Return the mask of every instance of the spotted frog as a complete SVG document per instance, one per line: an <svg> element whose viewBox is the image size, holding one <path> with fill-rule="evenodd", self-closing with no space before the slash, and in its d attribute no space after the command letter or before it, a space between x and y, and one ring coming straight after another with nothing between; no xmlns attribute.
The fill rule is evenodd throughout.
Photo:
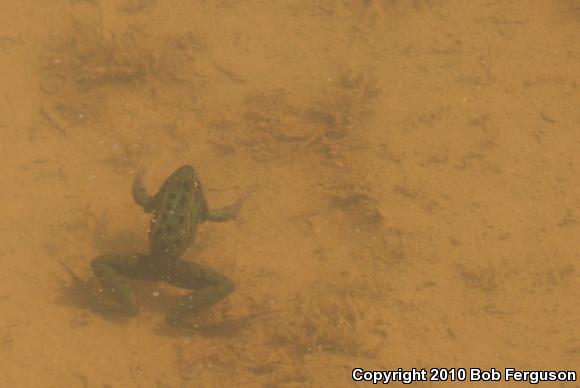
<svg viewBox="0 0 580 388"><path fill-rule="evenodd" d="M91 264L92 270L103 287L121 306L125 313L132 316L138 313L137 303L133 292L127 282L126 278L141 279L154 281L161 280L180 288L191 290L192 294L182 297L178 302L167 314L166 319L169 324L175 325L183 321L186 316L203 312L230 294L235 287L232 281L220 272L201 264L182 260L182 256L189 246L195 242L198 225L206 221L221 222L236 218L247 196L243 196L234 204L218 209L209 209L199 177L192 166L187 165L179 168L166 179L158 193L153 196L148 195L143 183L143 171L138 172L134 181L132 191L134 201L148 213L152 213L149 235L150 254L109 254L95 258Z"/></svg>

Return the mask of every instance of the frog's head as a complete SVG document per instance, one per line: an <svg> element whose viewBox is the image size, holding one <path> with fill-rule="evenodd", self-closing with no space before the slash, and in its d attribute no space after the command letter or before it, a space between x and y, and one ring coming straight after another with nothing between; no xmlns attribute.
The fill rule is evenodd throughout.
<svg viewBox="0 0 580 388"><path fill-rule="evenodd" d="M195 188L201 189L201 183L198 176L196 171L193 166L189 165L184 165L176 170L171 176L169 181L176 182L182 182L182 184L186 184L183 182L193 182Z"/></svg>
<svg viewBox="0 0 580 388"><path fill-rule="evenodd" d="M185 179L188 178L197 178L197 174L193 166L189 165L186 165L179 167L172 175L177 178Z"/></svg>

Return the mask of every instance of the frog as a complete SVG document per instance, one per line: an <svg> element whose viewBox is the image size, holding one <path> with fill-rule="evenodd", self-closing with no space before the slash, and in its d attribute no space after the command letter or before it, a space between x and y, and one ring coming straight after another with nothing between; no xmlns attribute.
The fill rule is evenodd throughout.
<svg viewBox="0 0 580 388"><path fill-rule="evenodd" d="M189 316L202 314L236 290L234 282L224 274L206 265L183 259L184 252L196 241L198 226L206 222L223 222L236 219L249 194L244 194L235 202L222 208L210 209L199 177L194 167L190 165L184 165L175 170L164 182L156 195L149 195L144 184L144 169L138 169L134 179L132 189L133 201L151 216L149 231L149 254L137 253L128 254L112 253L99 256L91 261L92 271L105 292L111 296L124 314L130 317L137 315L140 310L134 293L129 284L127 279L136 279L152 281L162 281L176 287L192 292L180 298L177 304L169 309L165 318L167 323L174 326L184 322Z"/></svg>

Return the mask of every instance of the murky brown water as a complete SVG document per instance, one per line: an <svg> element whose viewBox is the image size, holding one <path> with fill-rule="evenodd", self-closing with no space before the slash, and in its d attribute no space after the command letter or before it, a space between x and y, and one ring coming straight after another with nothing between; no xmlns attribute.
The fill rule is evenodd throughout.
<svg viewBox="0 0 580 388"><path fill-rule="evenodd" d="M224 386L293 387L351 386L351 368L379 369L449 367L572 369L580 366L580 250L578 246L580 207L580 2L571 0L517 1L360 0L278 1L32 0L3 2L0 14L0 104L1 162L0 387L217 387ZM146 166L148 187L156 188L176 167L190 163L197 167L212 205L228 204L245 191L256 191L237 222L203 225L197 243L186 256L219 269L236 281L237 292L213 309L209 320L234 318L261 311L280 311L237 329L226 327L203 335L187 336L163 326L164 313L180 292L159 284L134 283L143 311L133 320L115 320L92 313L58 262L64 261L88 280L90 259L105 252L147 251L148 217L131 200L130 187L137 166Z"/></svg>

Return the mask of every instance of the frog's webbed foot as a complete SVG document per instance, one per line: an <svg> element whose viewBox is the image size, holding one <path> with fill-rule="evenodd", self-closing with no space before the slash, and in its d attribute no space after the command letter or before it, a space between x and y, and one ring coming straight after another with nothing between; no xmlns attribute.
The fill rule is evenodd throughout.
<svg viewBox="0 0 580 388"><path fill-rule="evenodd" d="M78 275L67 265L61 261L60 263L65 269L68 273L72 280L72 281L77 288L82 291L82 292L87 299L89 304L90 308L94 310L100 311L104 309L105 304L104 300L94 293L92 291Z"/></svg>
<svg viewBox="0 0 580 388"><path fill-rule="evenodd" d="M234 335L254 322L261 319L267 318L268 316L283 312L279 310L273 311L266 311L248 314L240 317L214 322L186 321L184 320L176 322L172 326L189 334L198 334L207 337L221 337Z"/></svg>
<svg viewBox="0 0 580 388"><path fill-rule="evenodd" d="M222 222L230 220L237 218L246 200L255 195L255 192L247 192L241 196L236 202L228 206L222 208L216 209L209 209L207 216L207 220L213 222Z"/></svg>
<svg viewBox="0 0 580 388"><path fill-rule="evenodd" d="M132 194L135 202L143 208L145 212L149 213L154 209L155 205L155 197L148 194L143 181L145 170L144 168L139 168L136 173L132 187Z"/></svg>

